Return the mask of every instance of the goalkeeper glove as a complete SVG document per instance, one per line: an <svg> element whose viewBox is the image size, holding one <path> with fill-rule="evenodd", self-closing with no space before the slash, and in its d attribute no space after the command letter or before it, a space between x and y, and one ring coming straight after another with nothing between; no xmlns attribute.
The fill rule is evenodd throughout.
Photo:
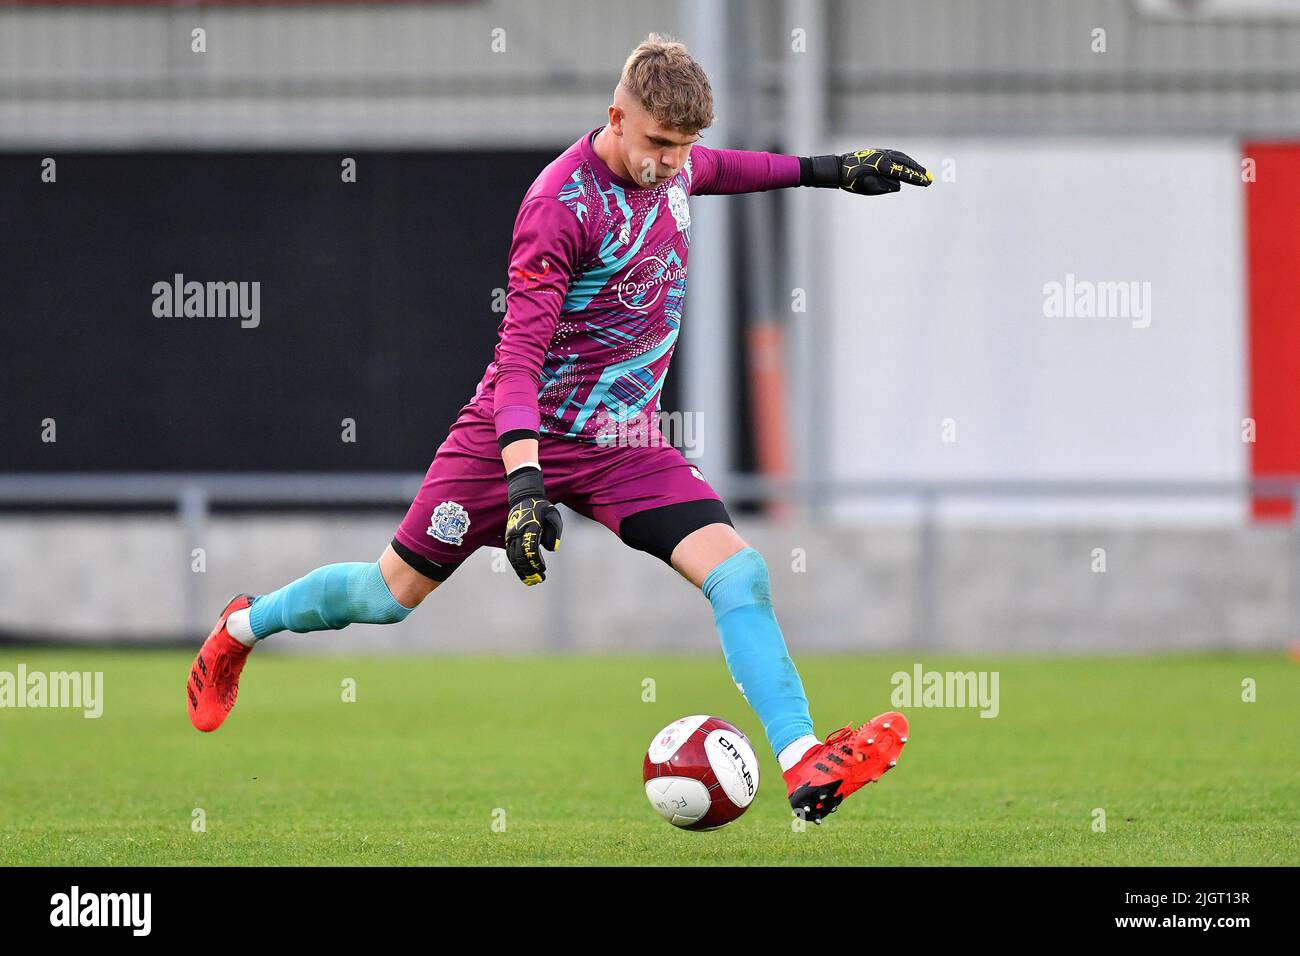
<svg viewBox="0 0 1300 956"><path fill-rule="evenodd" d="M541 552L542 547L552 551L558 550L562 528L562 518L556 506L547 501L541 468L530 464L517 467L507 476L509 509L505 535L505 548L508 560L523 583L530 586L545 580L546 565Z"/></svg>
<svg viewBox="0 0 1300 956"><path fill-rule="evenodd" d="M900 191L902 182L923 187L933 182L933 174L905 154L896 150L867 148L843 155L827 155L811 157L800 157L801 170L800 185L833 188L837 187L859 195L878 195Z"/></svg>

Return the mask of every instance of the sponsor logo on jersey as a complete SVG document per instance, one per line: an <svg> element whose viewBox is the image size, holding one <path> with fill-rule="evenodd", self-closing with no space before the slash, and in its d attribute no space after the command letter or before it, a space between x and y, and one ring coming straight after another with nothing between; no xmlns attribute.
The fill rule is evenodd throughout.
<svg viewBox="0 0 1300 956"><path fill-rule="evenodd" d="M665 283L685 279L687 272L685 265L670 267L664 259L656 255L649 255L638 261L627 273L627 277L616 284L616 291L620 304L631 310L641 312L649 310L660 298Z"/></svg>
<svg viewBox="0 0 1300 956"><path fill-rule="evenodd" d="M516 276L524 283L525 288L532 288L540 283L548 274L551 268L548 260L544 257L540 263L540 272L529 271L521 267L515 267Z"/></svg>

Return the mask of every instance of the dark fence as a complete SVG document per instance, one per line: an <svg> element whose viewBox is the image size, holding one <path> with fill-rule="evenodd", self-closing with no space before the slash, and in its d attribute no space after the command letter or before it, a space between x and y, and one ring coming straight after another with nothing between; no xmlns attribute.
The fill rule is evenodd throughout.
<svg viewBox="0 0 1300 956"><path fill-rule="evenodd" d="M42 182L42 154L0 154L0 246L0 457L5 471L422 471L490 360L501 315L493 310L494 290L504 287L511 230L521 196L555 152L356 152L357 182L342 182L342 153L54 153L56 182ZM178 273L186 282L243 283L245 315L165 316ZM343 441L344 418L355 421L355 442ZM241 287L229 286L204 306L214 306Z"/></svg>

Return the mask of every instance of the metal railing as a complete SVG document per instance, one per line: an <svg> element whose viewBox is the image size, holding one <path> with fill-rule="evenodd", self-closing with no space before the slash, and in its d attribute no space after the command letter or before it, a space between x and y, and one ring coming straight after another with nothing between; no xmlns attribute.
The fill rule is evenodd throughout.
<svg viewBox="0 0 1300 956"><path fill-rule="evenodd" d="M1015 479L893 480L788 479L731 473L713 482L716 489L727 501L791 502L813 516L826 514L826 506L850 501L902 499L916 503L917 581L914 643L919 648L935 647L942 540L938 530L940 509L950 502L978 500L1008 502L1071 500L1267 499L1292 501L1290 562L1287 570L1291 634L1300 635L1300 475L1233 481L1193 480L1019 480ZM105 507L173 511L188 548L205 547L213 509L308 507L326 509L384 507L405 508L416 495L423 476L414 473L374 472L330 475L297 473L0 474L0 509ZM198 577L184 568L185 619L192 630L201 631L209 614Z"/></svg>

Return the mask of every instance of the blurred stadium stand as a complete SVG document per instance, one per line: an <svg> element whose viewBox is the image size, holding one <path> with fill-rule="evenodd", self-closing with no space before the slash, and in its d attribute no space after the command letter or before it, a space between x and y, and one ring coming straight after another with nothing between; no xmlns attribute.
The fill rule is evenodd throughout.
<svg viewBox="0 0 1300 956"><path fill-rule="evenodd" d="M548 158L601 122L623 57L652 29L682 37L712 73L720 117L706 144L810 154L878 144L901 147L936 170L936 189L864 203L818 190L699 201L686 320L664 407L699 414L706 428L702 465L770 564L782 622L795 649L1081 652L1281 647L1300 635L1300 437L1299 240L1285 237L1300 211L1300 4L1254 0L796 0L422 3L0 3L0 234L4 237L0 519L0 636L20 640L194 641L230 592L269 589L325 561L369 559L385 545L435 447L490 358L513 210ZM404 625L285 640L280 649L364 652L715 650L707 606L675 575L569 512L571 541L545 588L522 589L491 551L478 555ZM180 272L201 280L260 280L265 290L260 328L152 316L150 285ZM1046 317L1043 286L1066 280L1151 283L1151 321ZM773 327L790 391L788 415L758 414L756 330ZM790 473L769 459L763 439L788 428ZM343 156L358 158L358 183L338 183ZM357 444L338 442L341 418L358 420ZM58 161L57 185L39 181L42 158ZM521 612L543 622L536 632L509 627ZM58 442L40 441L45 417L58 421ZM1262 157L1257 181L1243 183L1243 163ZM206 30L207 53L190 52L194 28Z"/></svg>
<svg viewBox="0 0 1300 956"><path fill-rule="evenodd" d="M789 81L791 30L804 28L826 86L824 123L846 134L878 129L925 133L1225 133L1258 137L1294 135L1300 115L1300 16L1293 3L1221 5L1224 16L1197 15L1217 5L1189 0L917 0L903 5L880 0L767 0L650 5L633 0L520 2L513 0L452 0L448 2L384 4L17 4L0 8L0 123L7 145L289 147L379 144L428 147L564 146L603 115L612 79L634 41L654 29L687 37L697 22L712 24L733 51L733 63L749 68L760 121L755 138L777 142L787 138L782 100ZM190 31L197 25L208 30L208 53L190 54ZM1092 53L1091 31L1107 30L1105 54ZM505 53L488 52L494 29L504 31Z"/></svg>

